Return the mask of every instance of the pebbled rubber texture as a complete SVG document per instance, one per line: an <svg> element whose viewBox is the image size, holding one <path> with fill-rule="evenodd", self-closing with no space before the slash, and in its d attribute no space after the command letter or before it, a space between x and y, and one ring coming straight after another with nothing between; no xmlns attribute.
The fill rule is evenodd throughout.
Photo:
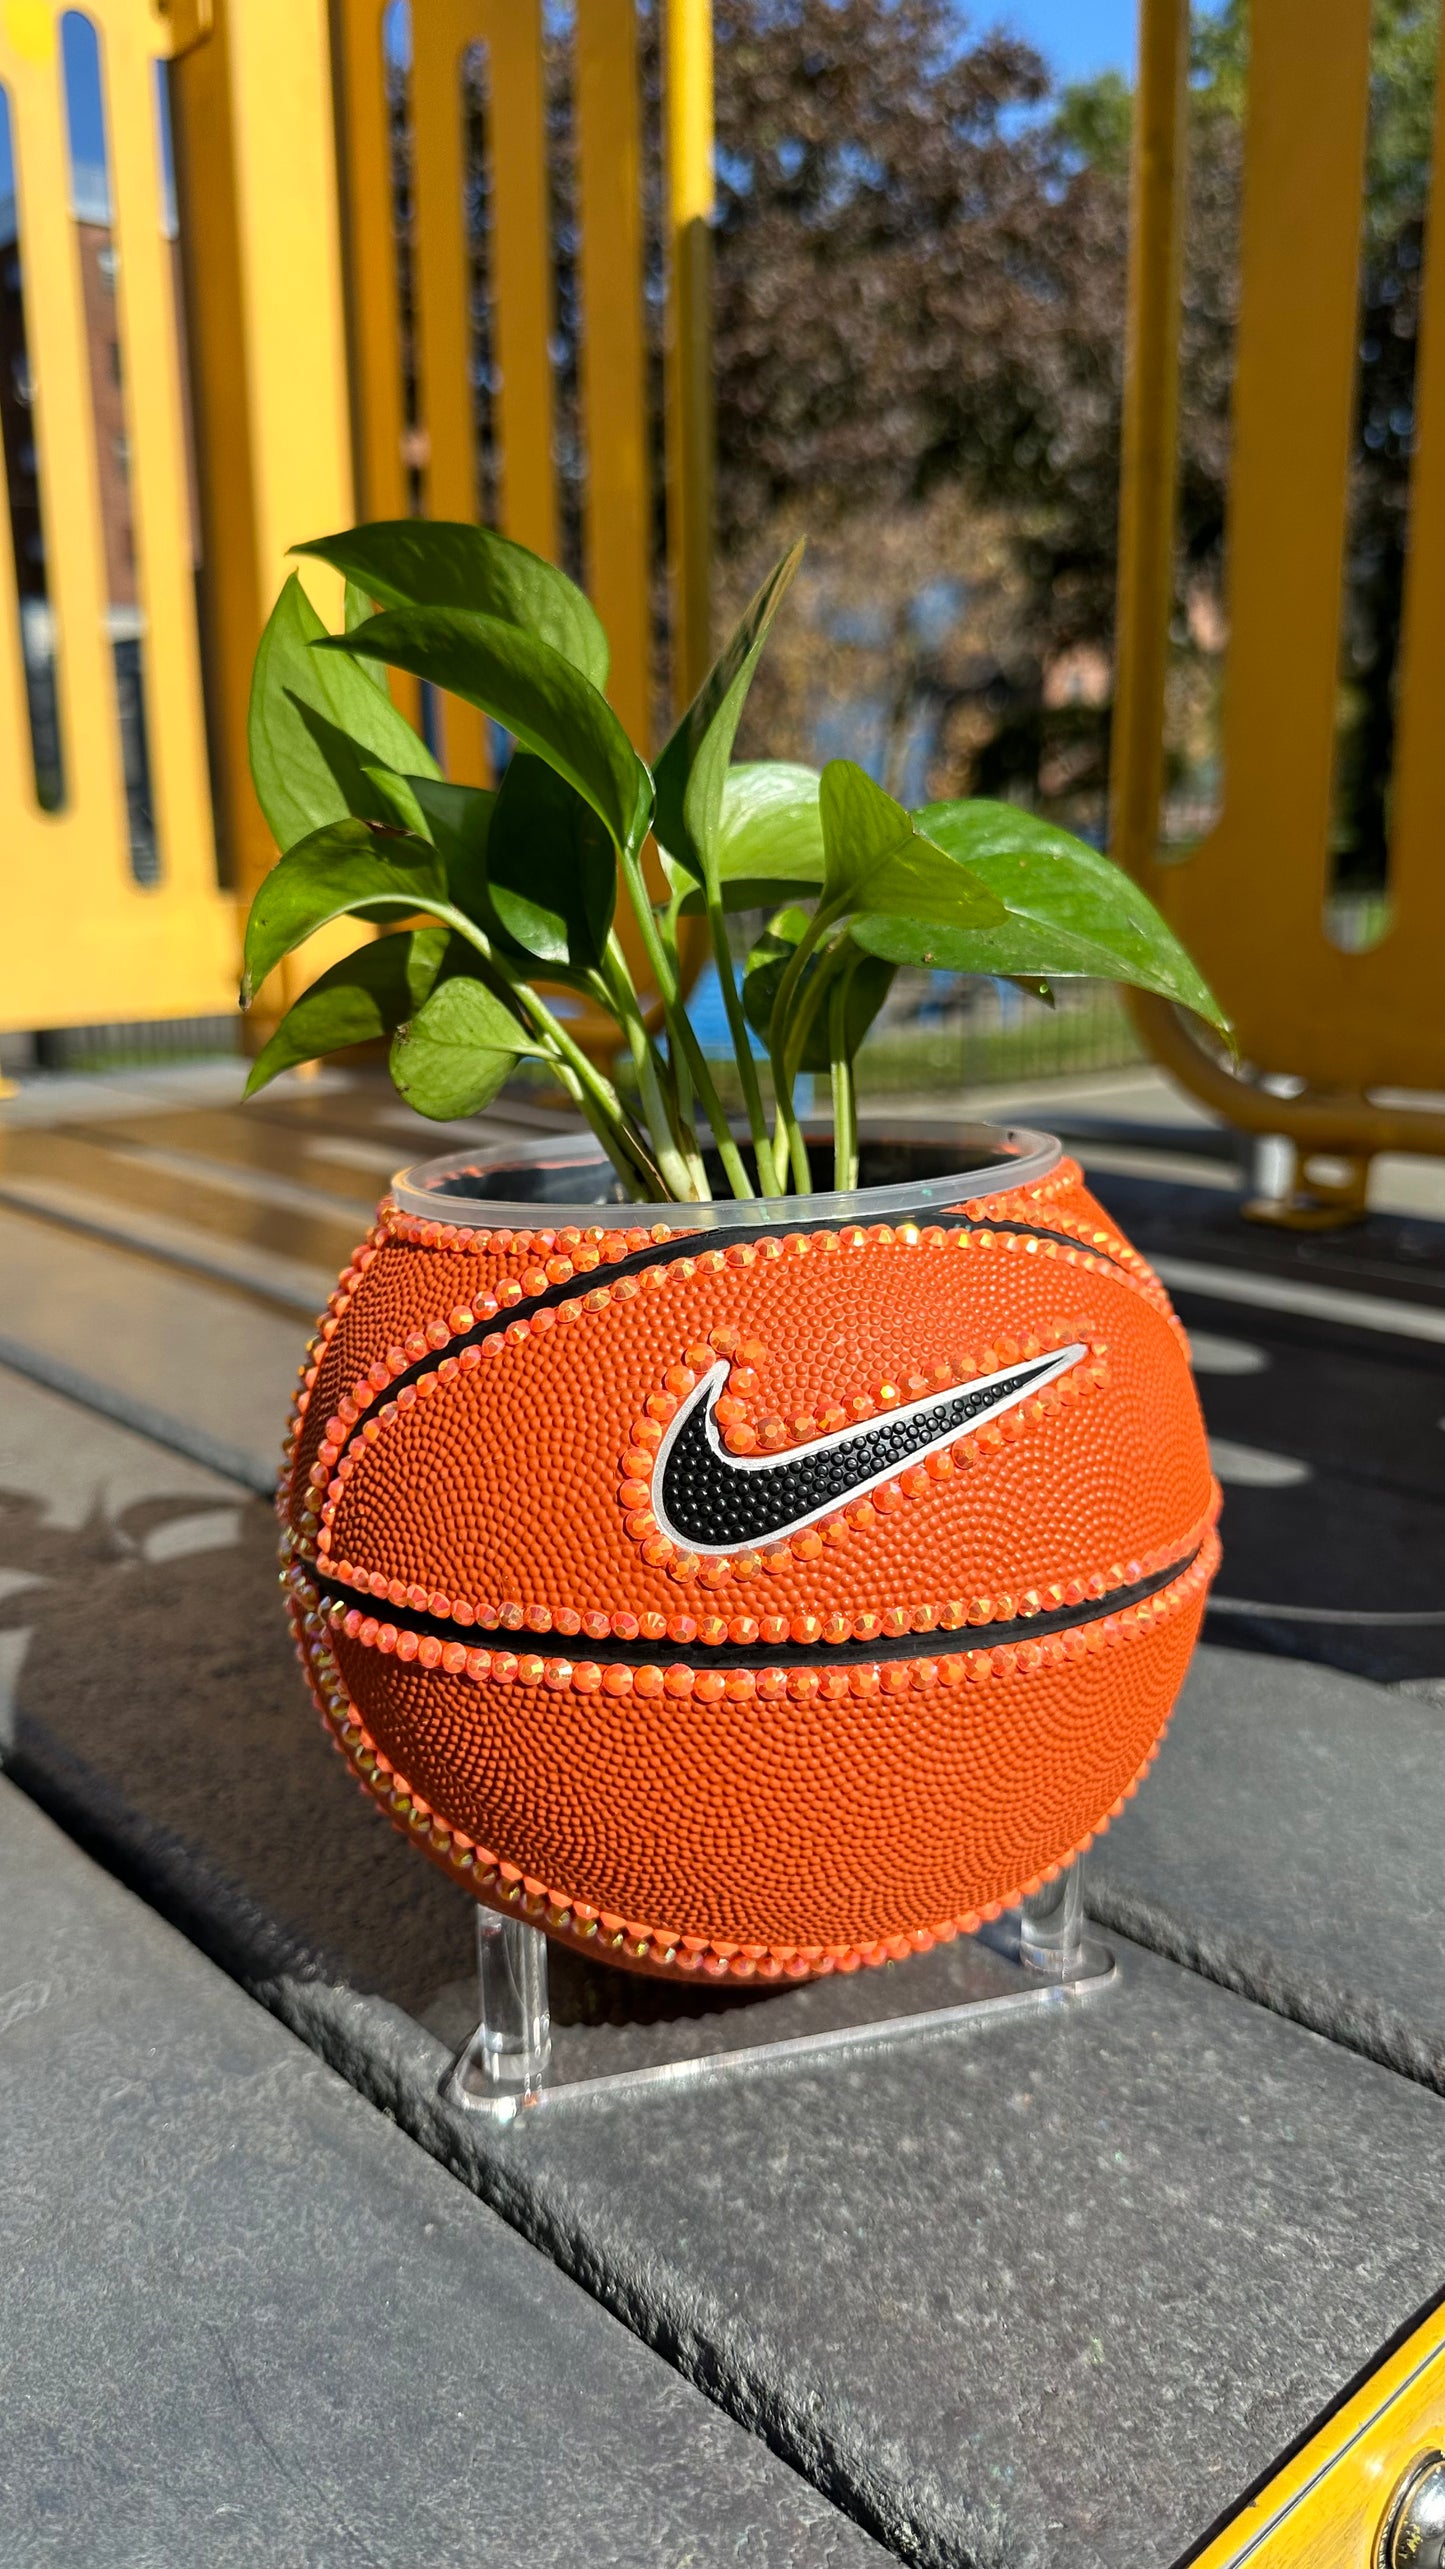
<svg viewBox="0 0 1445 2569"><path fill-rule="evenodd" d="M720 1246L686 1231L484 1233L384 1212L342 1280L303 1380L285 1499L299 1635L320 1700L357 1772L400 1821L481 1895L640 1968L764 1973L853 1967L974 1923L1050 1874L1116 1810L1152 1755L1186 1667L1215 1560L1215 1491L1182 1336L1156 1277L1106 1220L1069 1161L1036 1186L964 1205L940 1221L854 1226ZM916 1404L1019 1367L1013 1404L786 1537L752 1550L690 1553L660 1525L653 1474L672 1422L725 1361L715 1418L724 1449L739 1458L792 1455ZM1063 1370L1033 1386L1028 1368L1064 1356Z"/></svg>

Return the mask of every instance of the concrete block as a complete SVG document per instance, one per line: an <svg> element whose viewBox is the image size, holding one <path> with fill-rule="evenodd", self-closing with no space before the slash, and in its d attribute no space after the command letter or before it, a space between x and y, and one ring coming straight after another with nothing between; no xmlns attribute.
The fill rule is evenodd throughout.
<svg viewBox="0 0 1445 2569"><path fill-rule="evenodd" d="M142 1905L83 1857L12 1786L0 1784L0 2183L7 2251L0 2265L0 2562L4 2569L303 2569L511 2569L511 2565L766 2563L783 2569L860 2569L880 2555L814 2491L627 2334Z"/></svg>

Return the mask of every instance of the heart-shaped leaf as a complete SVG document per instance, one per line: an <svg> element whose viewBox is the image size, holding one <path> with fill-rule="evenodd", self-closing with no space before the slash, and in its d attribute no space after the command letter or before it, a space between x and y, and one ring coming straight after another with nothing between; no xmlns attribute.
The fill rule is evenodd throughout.
<svg viewBox="0 0 1445 2569"><path fill-rule="evenodd" d="M511 760L497 798L487 851L487 891L492 911L508 935L534 960L580 969L595 968L603 960L616 903L617 867L614 845L590 805L547 763L521 750Z"/></svg>
<svg viewBox="0 0 1445 2569"><path fill-rule="evenodd" d="M344 817L362 803L361 817L381 817L337 744L349 743L358 768L367 759L399 774L440 774L424 743L358 664L314 650L327 631L294 573L282 589L262 637L254 667L248 721L249 758L258 801L279 847L288 849L321 825Z"/></svg>
<svg viewBox="0 0 1445 2569"><path fill-rule="evenodd" d="M564 656L596 689L605 689L609 670L608 642L601 622L585 594L556 566L508 538L475 524L414 518L371 523L293 547L294 552L326 561L384 608L455 607L487 614L531 632Z"/></svg>
<svg viewBox="0 0 1445 2569"><path fill-rule="evenodd" d="M916 830L912 816L852 761L834 760L821 772L819 804L824 850L824 903L863 912L882 912L908 920L956 927L988 927L1006 916L1001 901L978 876Z"/></svg>
<svg viewBox="0 0 1445 2569"><path fill-rule="evenodd" d="M738 763L728 771L715 850L715 869L725 910L761 908L786 897L815 893L822 885L823 847L817 770L785 762ZM703 890L681 868L671 867L670 878L683 896L678 906L683 916L695 916L704 906Z"/></svg>
<svg viewBox="0 0 1445 2569"><path fill-rule="evenodd" d="M774 615L798 567L804 548L801 541L777 564L756 594L656 762L654 831L660 845L700 883L705 880L718 833L731 754L746 697Z"/></svg>
<svg viewBox="0 0 1445 2569"><path fill-rule="evenodd" d="M242 997L243 1006L279 961L325 924L348 913L372 918L424 910L445 897L445 880L438 852L422 840L347 818L316 831L283 856L261 884L253 902L246 929Z"/></svg>
<svg viewBox="0 0 1445 2569"><path fill-rule="evenodd" d="M537 1047L511 1011L482 982L459 976L443 982L393 1038L390 1058L393 1081L406 1101L422 1114L441 1122L476 1113L495 1096L519 1058L536 1055Z"/></svg>
<svg viewBox="0 0 1445 2569"><path fill-rule="evenodd" d="M288 1068L391 1033L422 1006L435 983L449 940L444 926L390 934L364 945L322 974L293 1004L251 1066L243 1093L249 1098Z"/></svg>
<svg viewBox="0 0 1445 2569"><path fill-rule="evenodd" d="M651 782L626 733L604 698L562 654L532 634L495 616L448 606L384 611L349 635L329 637L316 654L361 654L400 667L480 707L512 731L519 743L552 765L594 809L617 844L640 844L651 809Z"/></svg>
<svg viewBox="0 0 1445 2569"><path fill-rule="evenodd" d="M1112 861L1060 829L1012 806L984 801L927 806L914 816L931 841L992 887L1007 911L1003 922L990 928L957 928L919 916L910 919L890 904L891 915L866 915L853 920L852 935L867 950L894 962L1025 979L1085 975L1129 983L1185 1005L1227 1035L1228 1022L1198 970L1143 891Z"/></svg>

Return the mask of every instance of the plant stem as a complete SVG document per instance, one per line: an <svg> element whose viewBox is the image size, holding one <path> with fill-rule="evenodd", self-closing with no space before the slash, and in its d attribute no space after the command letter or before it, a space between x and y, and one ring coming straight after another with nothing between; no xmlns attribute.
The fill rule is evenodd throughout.
<svg viewBox="0 0 1445 2569"><path fill-rule="evenodd" d="M845 968L837 973L829 997L829 1048L834 1127L834 1190L840 1192L852 1191L857 1185L857 1145L856 1096L853 1062L847 1050L847 1004L852 972Z"/></svg>
<svg viewBox="0 0 1445 2569"><path fill-rule="evenodd" d="M611 1083L604 1078L531 984L504 958L497 954L483 931L461 911L447 902L427 903L429 913L458 933L479 955L545 1041L553 1068L565 1067L570 1076L561 1082L582 1112L628 1187L635 1193L639 1175L647 1189L665 1197L668 1189ZM619 1150L633 1162L630 1170L623 1165Z"/></svg>
<svg viewBox="0 0 1445 2569"><path fill-rule="evenodd" d="M614 933L609 936L602 985L627 1038L657 1163L676 1201L694 1200L693 1176L674 1132L662 1086L659 1063L631 983L623 953Z"/></svg>
<svg viewBox="0 0 1445 2569"><path fill-rule="evenodd" d="M636 849L623 849L621 858L623 877L661 998L671 1048L680 1064L685 1063L711 1124L725 1173L736 1200L751 1200L754 1193L714 1084L683 1005L675 961L659 931ZM763 1171L767 1137L764 1130L764 1149L759 1154L759 1172Z"/></svg>
<svg viewBox="0 0 1445 2569"><path fill-rule="evenodd" d="M778 1123L778 1144L786 1146L786 1157L780 1148L774 1163L778 1193L790 1163L796 1191L806 1193L811 1187L811 1172L802 1133L793 1110L794 1073L788 1068L789 1017L802 974L822 934L841 915L846 903L825 904L820 900L780 980L770 1019L770 1048Z"/></svg>
<svg viewBox="0 0 1445 2569"><path fill-rule="evenodd" d="M750 1034L736 983L722 902L708 886L705 897L709 931L753 1143L760 1184L765 1196L779 1196L783 1191L782 1183L774 1168L760 1086L751 1047Z"/></svg>
<svg viewBox="0 0 1445 2569"><path fill-rule="evenodd" d="M666 1193L661 1174L654 1169L639 1145L613 1126L612 1119L601 1112L567 1063L552 1055L546 1055L549 1066L568 1097L577 1106L604 1149L631 1200L646 1201ZM639 1178L647 1194L639 1196Z"/></svg>

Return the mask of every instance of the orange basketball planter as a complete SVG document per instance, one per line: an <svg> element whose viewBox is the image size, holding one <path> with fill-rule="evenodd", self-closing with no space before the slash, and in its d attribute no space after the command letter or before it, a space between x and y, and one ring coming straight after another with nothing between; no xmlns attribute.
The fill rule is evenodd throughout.
<svg viewBox="0 0 1445 2569"><path fill-rule="evenodd" d="M1046 1878L1108 1821L1152 1759L1190 1655L1217 1554L1214 1486L1181 1331L1159 1282L1088 1195L1076 1166L1038 1135L992 1133L973 1172L767 1206L646 1207L577 1203L601 1164L574 1148L531 1170L440 1162L402 1179L336 1291L304 1375L283 1497L297 1633L324 1716L356 1773L407 1833L478 1896L608 1960L651 1971L778 1977L879 1962L972 1927Z"/></svg>

